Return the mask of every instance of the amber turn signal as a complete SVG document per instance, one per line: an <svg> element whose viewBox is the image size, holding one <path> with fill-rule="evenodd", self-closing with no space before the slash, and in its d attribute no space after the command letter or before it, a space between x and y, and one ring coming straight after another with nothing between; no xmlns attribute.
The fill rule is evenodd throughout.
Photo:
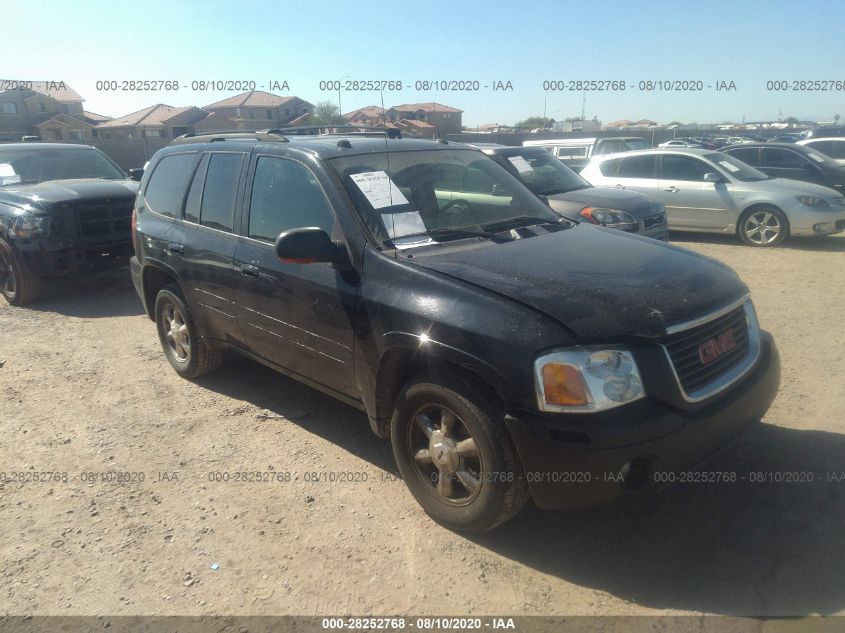
<svg viewBox="0 0 845 633"><path fill-rule="evenodd" d="M564 406L576 406L588 404L586 383L577 367L555 363L548 363L542 369L542 373L545 401L549 404Z"/></svg>

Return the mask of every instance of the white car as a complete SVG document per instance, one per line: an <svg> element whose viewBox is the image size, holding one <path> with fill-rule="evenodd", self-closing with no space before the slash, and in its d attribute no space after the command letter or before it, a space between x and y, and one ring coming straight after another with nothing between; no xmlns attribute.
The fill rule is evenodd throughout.
<svg viewBox="0 0 845 633"><path fill-rule="evenodd" d="M845 137L839 137L815 138L798 141L797 144L810 147L835 160L841 164L845 164Z"/></svg>
<svg viewBox="0 0 845 633"><path fill-rule="evenodd" d="M845 231L845 198L837 192L824 186L799 181L773 178L725 153L704 149L666 148L595 157L580 174L597 187L611 187L639 192L665 205L669 230L677 230L737 234L745 243L755 246L776 246L789 236L824 236Z"/></svg>

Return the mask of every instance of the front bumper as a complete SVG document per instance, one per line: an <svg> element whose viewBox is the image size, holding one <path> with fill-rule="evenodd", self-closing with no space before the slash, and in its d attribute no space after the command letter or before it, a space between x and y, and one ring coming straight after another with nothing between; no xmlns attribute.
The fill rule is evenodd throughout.
<svg viewBox="0 0 845 633"><path fill-rule="evenodd" d="M788 213L791 236L812 236L829 235L845 231L845 211L831 210L823 211L810 207L800 205Z"/></svg>
<svg viewBox="0 0 845 633"><path fill-rule="evenodd" d="M779 356L771 336L761 331L761 353L757 366L726 392L690 411L679 411L650 398L633 403L620 410L612 410L603 414L589 414L589 423L579 422L579 432L571 424L561 425L560 416L506 418L506 423L518 453L535 502L539 507L550 508L594 504L615 500L658 487L660 482L672 481L678 473L685 473L710 456L748 427L759 421L766 412L777 394L780 378ZM619 476L625 467L628 474L624 477Z"/></svg>
<svg viewBox="0 0 845 633"><path fill-rule="evenodd" d="M131 241L110 242L95 244L47 239L16 240L16 247L30 268L41 276L53 277L82 272L91 272L102 271L126 266L134 250Z"/></svg>

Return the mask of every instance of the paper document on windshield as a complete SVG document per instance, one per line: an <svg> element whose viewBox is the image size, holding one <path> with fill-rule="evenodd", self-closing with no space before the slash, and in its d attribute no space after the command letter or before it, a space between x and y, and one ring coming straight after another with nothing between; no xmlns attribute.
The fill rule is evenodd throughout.
<svg viewBox="0 0 845 633"><path fill-rule="evenodd" d="M0 163L0 186L19 183L21 179L19 175L14 171L14 169L10 163Z"/></svg>
<svg viewBox="0 0 845 633"><path fill-rule="evenodd" d="M365 196L374 209L380 209L386 207L408 204L408 200L404 196L398 188L384 171L376 171L349 175Z"/></svg>
<svg viewBox="0 0 845 633"><path fill-rule="evenodd" d="M530 172L534 170L533 169L526 159L521 156L512 156L507 158L520 173Z"/></svg>
<svg viewBox="0 0 845 633"><path fill-rule="evenodd" d="M387 232L391 239L398 238L409 235L423 233L427 230L425 225L418 211L410 211L399 213L382 213L381 216Z"/></svg>
<svg viewBox="0 0 845 633"><path fill-rule="evenodd" d="M737 172L741 169L740 168L726 161L718 161L719 165L720 165L726 169L733 173Z"/></svg>

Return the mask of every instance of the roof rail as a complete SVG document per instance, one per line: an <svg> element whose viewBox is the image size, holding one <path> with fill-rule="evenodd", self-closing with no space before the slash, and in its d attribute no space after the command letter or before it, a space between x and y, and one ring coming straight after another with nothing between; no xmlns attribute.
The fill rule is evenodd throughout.
<svg viewBox="0 0 845 633"><path fill-rule="evenodd" d="M199 133L188 133L181 135L170 142L170 145L175 145L191 143L202 143L219 142L229 140L254 140L258 142L288 142L288 138L274 130L258 131L230 130L232 131L201 132Z"/></svg>
<svg viewBox="0 0 845 633"><path fill-rule="evenodd" d="M269 134L292 135L345 135L343 136L351 135L356 133L364 135L369 134L385 134L390 138L401 138L401 130L392 128L341 124L326 124L324 125L292 126L286 126L262 130L260 132ZM344 132L341 130L353 130L354 132Z"/></svg>

